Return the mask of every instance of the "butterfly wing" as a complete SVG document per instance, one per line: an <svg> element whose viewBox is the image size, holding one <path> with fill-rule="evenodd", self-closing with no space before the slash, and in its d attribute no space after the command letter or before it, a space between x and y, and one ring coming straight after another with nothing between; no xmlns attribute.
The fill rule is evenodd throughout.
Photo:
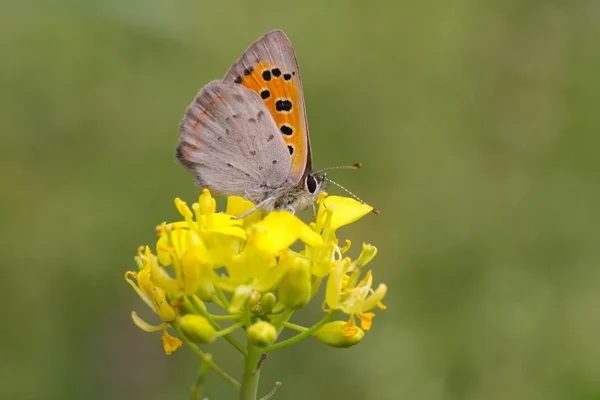
<svg viewBox="0 0 600 400"><path fill-rule="evenodd" d="M275 121L277 128L287 147L291 160L290 179L293 184L298 184L302 177L311 172L312 163L305 107L302 86L298 64L292 45L286 35L282 31L276 30L266 34L251 45L225 75L224 81L237 83L257 93L263 101Z"/></svg>
<svg viewBox="0 0 600 400"><path fill-rule="evenodd" d="M265 199L274 188L280 187L287 181L291 163L288 150L269 111L260 97L255 93L239 85L220 81L213 81L203 88L188 108L180 126L180 138L177 148L177 158L184 166L195 174L197 184L219 194L245 196L250 200L257 203Z"/></svg>

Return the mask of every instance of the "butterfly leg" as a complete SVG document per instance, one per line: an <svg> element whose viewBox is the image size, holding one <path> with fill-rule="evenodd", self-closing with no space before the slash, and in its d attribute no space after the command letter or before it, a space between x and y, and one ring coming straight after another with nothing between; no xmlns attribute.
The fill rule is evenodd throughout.
<svg viewBox="0 0 600 400"><path fill-rule="evenodd" d="M292 207L290 205L286 205L283 209L284 211L288 211L291 212L292 215L295 215L296 210Z"/></svg>
<svg viewBox="0 0 600 400"><path fill-rule="evenodd" d="M233 218L234 220L242 219L248 216L274 200L275 199L271 197L264 200L259 203L254 207L238 216Z"/></svg>

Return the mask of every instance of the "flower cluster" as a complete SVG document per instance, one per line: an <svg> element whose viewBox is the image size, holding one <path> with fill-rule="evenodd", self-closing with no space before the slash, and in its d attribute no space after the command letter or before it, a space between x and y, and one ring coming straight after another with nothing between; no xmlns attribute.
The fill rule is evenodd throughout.
<svg viewBox="0 0 600 400"><path fill-rule="evenodd" d="M267 353L309 337L315 337L322 342L335 347L348 347L358 343L371 326L374 307L385 308L381 302L387 290L383 283L374 289L372 273L364 268L378 253L374 246L363 244L361 254L354 260L345 256L351 245L349 240L341 247L335 234L338 229L355 221L372 211L371 207L352 199L322 194L317 201L318 211L314 222L306 224L289 212L276 211L264 216L257 211L242 219L235 219L255 206L239 197L228 197L226 214L217 212L215 199L205 190L190 208L178 198L174 202L183 220L156 226L157 240L155 253L148 246L140 248L136 257L137 271L126 273L125 278L141 298L163 322L158 325L151 325L132 312L133 323L147 332L162 331L165 352L169 354L183 344L181 340L191 345L211 343L221 336L244 354L249 350L230 335L234 330L243 329L249 344ZM320 285L325 282L324 317L310 328L288 322L294 311L300 309L314 298ZM277 338L284 328L296 330L298 335L277 343ZM171 327L178 333L179 339L166 332ZM298 252L290 248L296 242L301 242ZM215 314L206 309L209 303L213 304L210 309L222 310ZM348 316L342 320L334 320L340 313Z"/></svg>

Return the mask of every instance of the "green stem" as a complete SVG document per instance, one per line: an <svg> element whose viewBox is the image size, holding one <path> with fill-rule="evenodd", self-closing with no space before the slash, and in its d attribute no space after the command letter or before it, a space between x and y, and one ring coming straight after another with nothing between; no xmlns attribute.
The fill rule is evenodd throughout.
<svg viewBox="0 0 600 400"><path fill-rule="evenodd" d="M212 361L212 358L200 350L195 343L188 338L182 330L179 320L177 319L170 322L171 327L177 331L181 338L184 343L194 351L202 360L206 365L214 371L234 387L239 390L242 385L238 382Z"/></svg>
<svg viewBox="0 0 600 400"><path fill-rule="evenodd" d="M225 337L229 335L232 332L244 326L244 322L240 321L235 324L216 332L216 335L220 337ZM241 353L245 354L245 350Z"/></svg>
<svg viewBox="0 0 600 400"><path fill-rule="evenodd" d="M221 302L224 309L227 310L229 309L230 303L222 289L219 287L215 286L215 291L218 298Z"/></svg>
<svg viewBox="0 0 600 400"><path fill-rule="evenodd" d="M288 322L283 322L282 325L283 327L301 332L304 332L309 329L303 326L295 324Z"/></svg>
<svg viewBox="0 0 600 400"><path fill-rule="evenodd" d="M221 320L240 320L241 314L220 315L210 314L208 314L212 319L216 321Z"/></svg>
<svg viewBox="0 0 600 400"><path fill-rule="evenodd" d="M294 344L310 336L311 336L329 322L337 315L339 311L335 310L330 312L322 319L316 324L310 328L303 332L289 339L285 340L263 349L263 353L268 353Z"/></svg>
<svg viewBox="0 0 600 400"><path fill-rule="evenodd" d="M247 356L246 354L245 361L243 379L239 394L239 400L257 400L258 386L260 375L260 369L256 369L263 353L260 348L248 342Z"/></svg>
<svg viewBox="0 0 600 400"><path fill-rule="evenodd" d="M209 369L209 366L205 363L203 362L201 366L199 374L197 379L191 390L191 400L200 400L200 395L201 395L204 384L205 377Z"/></svg>
<svg viewBox="0 0 600 400"><path fill-rule="evenodd" d="M277 328L277 333L279 337L279 335L283 329L283 323L288 321L290 319L294 312L295 311L289 308L285 308L283 312L279 315L278 314L277 319L274 319L273 322Z"/></svg>

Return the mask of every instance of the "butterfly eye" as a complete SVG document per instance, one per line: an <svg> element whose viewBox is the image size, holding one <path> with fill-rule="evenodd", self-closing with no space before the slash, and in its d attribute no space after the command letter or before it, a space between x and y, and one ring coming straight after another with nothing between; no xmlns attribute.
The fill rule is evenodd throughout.
<svg viewBox="0 0 600 400"><path fill-rule="evenodd" d="M314 194L318 187L318 183L317 181L313 175L308 175L305 182L307 190L312 194L313 192Z"/></svg>

